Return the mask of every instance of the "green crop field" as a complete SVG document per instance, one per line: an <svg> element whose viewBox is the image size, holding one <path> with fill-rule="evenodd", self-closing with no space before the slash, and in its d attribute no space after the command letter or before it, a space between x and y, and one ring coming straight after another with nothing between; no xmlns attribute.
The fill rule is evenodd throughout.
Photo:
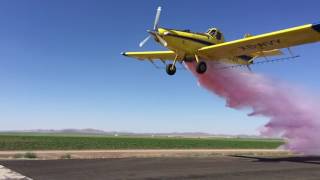
<svg viewBox="0 0 320 180"><path fill-rule="evenodd" d="M0 150L4 151L5 150L75 150L110 149L222 149L226 148L253 149L272 149L276 148L284 143L282 140L276 139L253 139L231 138L198 138L156 137L123 137L101 136L79 135L69 136L71 135L29 134L0 134Z"/></svg>

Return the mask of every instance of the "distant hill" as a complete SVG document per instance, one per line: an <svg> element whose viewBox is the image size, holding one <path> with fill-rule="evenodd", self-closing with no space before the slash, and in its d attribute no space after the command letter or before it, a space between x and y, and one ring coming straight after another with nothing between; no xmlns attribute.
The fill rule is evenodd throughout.
<svg viewBox="0 0 320 180"><path fill-rule="evenodd" d="M236 135L218 134L214 134L199 132L183 132L161 133L141 133L127 132L107 131L96 129L90 128L86 128L84 129L63 129L59 130L51 129L45 129L23 130L16 130L4 131L0 131L0 133L39 133L60 134L71 134L69 135L75 134L94 135L98 135L119 136L141 136L152 137L156 136L161 137L190 137L194 138L217 137L225 137L236 138L234 137L243 138L262 138L264 137L253 135Z"/></svg>

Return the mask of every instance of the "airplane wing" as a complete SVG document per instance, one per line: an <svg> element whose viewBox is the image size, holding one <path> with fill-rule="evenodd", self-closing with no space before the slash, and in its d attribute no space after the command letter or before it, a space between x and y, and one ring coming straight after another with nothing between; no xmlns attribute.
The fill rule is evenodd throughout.
<svg viewBox="0 0 320 180"><path fill-rule="evenodd" d="M140 60L157 60L155 59L164 60L174 60L176 55L175 52L171 51L147 51L143 52L123 52L122 55L139 59Z"/></svg>
<svg viewBox="0 0 320 180"><path fill-rule="evenodd" d="M197 54L201 57L204 57L209 60L215 60L224 58L228 58L237 56L254 54L277 49L286 48L293 46L305 44L320 41L320 24L310 24L287 29L273 32L255 36L248 37L241 39L210 46L204 47L198 50Z"/></svg>
<svg viewBox="0 0 320 180"><path fill-rule="evenodd" d="M255 58L264 57L269 57L283 55L283 52L282 51L278 49L274 49L274 50L265 51L257 52L250 54L252 57L257 57Z"/></svg>

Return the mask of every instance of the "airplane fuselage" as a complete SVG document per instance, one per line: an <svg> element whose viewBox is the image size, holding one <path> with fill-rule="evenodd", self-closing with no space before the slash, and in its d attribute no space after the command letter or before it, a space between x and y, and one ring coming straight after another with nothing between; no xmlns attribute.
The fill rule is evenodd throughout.
<svg viewBox="0 0 320 180"><path fill-rule="evenodd" d="M209 29L207 33L200 33L192 32L188 30L179 30L164 28L158 28L158 33L167 43L166 49L167 48L177 53L179 57L183 57L187 61L193 61L195 57L194 56L198 50L204 47L219 44L225 42L224 38L222 34L218 29L214 28ZM248 64L248 60L238 57L232 57L227 59L221 60L228 63L237 64ZM205 60L207 57L199 57Z"/></svg>
<svg viewBox="0 0 320 180"><path fill-rule="evenodd" d="M158 28L158 32L161 37L168 43L167 48L178 53L179 54L183 54L187 56L189 55L193 55L197 50L203 47L213 45L224 42L225 41L219 41L214 37L208 34L202 33L197 33L191 32L187 30L183 31L179 30L160 28Z"/></svg>

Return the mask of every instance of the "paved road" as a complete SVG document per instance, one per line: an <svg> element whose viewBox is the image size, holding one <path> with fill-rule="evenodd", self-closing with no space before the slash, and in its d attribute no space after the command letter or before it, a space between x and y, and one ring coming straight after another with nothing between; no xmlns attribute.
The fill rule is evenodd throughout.
<svg viewBox="0 0 320 180"><path fill-rule="evenodd" d="M220 156L222 157L199 158L134 158L112 159L71 160L22 160L0 161L0 164L31 178L44 180L57 179L61 180L65 179L72 180L91 179L89 180L100 179L220 179L224 180L228 179L253 180L275 180L279 179L302 180L316 180L320 179L320 157L297 157L269 158L240 156Z"/></svg>

